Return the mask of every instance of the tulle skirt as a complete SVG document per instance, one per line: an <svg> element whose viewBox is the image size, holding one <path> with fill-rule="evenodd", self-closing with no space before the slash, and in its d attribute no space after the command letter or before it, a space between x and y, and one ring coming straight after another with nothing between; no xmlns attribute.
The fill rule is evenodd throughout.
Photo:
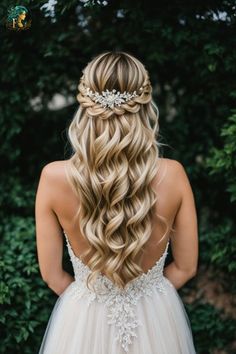
<svg viewBox="0 0 236 354"><path fill-rule="evenodd" d="M55 304L49 319L41 344L38 354L126 354L119 341L115 339L117 332L117 328L112 324L108 324L105 304L94 301L88 306L88 299L85 297L78 298L71 296L71 290L76 282L72 282L58 298ZM151 297L148 296L140 298L135 308L137 317L141 321L142 325L136 328L137 337L133 337L127 353L134 354L195 354L196 352L194 347L190 323L182 301L178 293L168 280L165 280L171 285L166 288L165 296L156 289Z"/></svg>

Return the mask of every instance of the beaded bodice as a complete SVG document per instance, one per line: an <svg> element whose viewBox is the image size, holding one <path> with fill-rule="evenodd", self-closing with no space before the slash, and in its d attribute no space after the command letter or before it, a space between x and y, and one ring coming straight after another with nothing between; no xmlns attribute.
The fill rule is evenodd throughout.
<svg viewBox="0 0 236 354"><path fill-rule="evenodd" d="M75 281L71 285L70 294L75 298L86 297L89 306L94 300L105 304L107 308L108 324L114 324L117 329L117 335L115 339L120 341L121 345L125 352L128 352L128 347L132 342L132 337L137 337L135 329L138 326L142 326L142 324L137 317L135 311L135 307L141 298L147 296L152 296L156 290L165 296L166 286L172 286L170 282L163 276L163 269L168 250L169 240L163 254L151 269L129 282L123 290L119 288L107 277L100 273L94 284L95 292L87 288L86 281L87 277L91 270L80 258L74 254L67 235L64 232L68 251L73 268L75 277Z"/></svg>

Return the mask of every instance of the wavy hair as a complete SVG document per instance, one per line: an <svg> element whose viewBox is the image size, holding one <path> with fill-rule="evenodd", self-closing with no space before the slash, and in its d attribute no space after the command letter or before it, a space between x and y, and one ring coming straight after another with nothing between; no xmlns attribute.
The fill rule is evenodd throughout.
<svg viewBox="0 0 236 354"><path fill-rule="evenodd" d="M80 205L75 217L80 219L80 231L90 246L79 258L90 256L87 264L91 270L87 280L87 287L93 284L100 272L104 272L119 288L124 288L131 281L143 273L141 263L145 245L149 239L152 231L152 221L155 216L166 224L167 229L160 241L166 236L169 227L164 218L156 213L155 208L157 197L155 192L150 185L158 171L159 146L163 145L157 141L159 131L158 118L158 109L152 98L152 87L149 79L149 75L143 64L133 56L125 52L105 52L95 57L85 68L78 87L79 91L77 97L79 104L79 108L68 128L68 138L74 151L69 161L68 179L79 198ZM136 91L138 96L114 108L106 108L86 95L87 88L100 93L106 89L130 92Z"/></svg>

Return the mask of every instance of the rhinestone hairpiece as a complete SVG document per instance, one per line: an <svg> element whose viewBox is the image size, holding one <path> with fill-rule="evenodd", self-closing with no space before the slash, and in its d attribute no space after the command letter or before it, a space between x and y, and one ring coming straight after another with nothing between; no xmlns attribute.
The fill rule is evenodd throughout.
<svg viewBox="0 0 236 354"><path fill-rule="evenodd" d="M91 99L97 103L100 103L104 108L108 107L112 109L116 106L120 106L121 104L126 102L132 99L133 98L138 96L136 92L137 91L135 91L131 93L124 91L122 94L121 92L114 89L112 91L106 90L107 91L102 91L102 94L100 94L96 91L94 92L89 88L87 88L86 91L85 95L90 97Z"/></svg>

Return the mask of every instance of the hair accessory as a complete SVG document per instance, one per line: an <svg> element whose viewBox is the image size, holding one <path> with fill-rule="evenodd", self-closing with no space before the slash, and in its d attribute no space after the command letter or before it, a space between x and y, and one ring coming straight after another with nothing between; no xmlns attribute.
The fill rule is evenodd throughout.
<svg viewBox="0 0 236 354"><path fill-rule="evenodd" d="M100 94L96 91L94 92L89 88L87 88L86 91L85 95L90 97L93 101L100 103L104 108L108 107L112 109L116 106L120 106L121 104L126 102L132 99L133 98L138 96L136 92L137 91L135 91L131 93L125 91L122 93L119 92L114 89L112 91L106 90L107 91L102 91L102 94Z"/></svg>

